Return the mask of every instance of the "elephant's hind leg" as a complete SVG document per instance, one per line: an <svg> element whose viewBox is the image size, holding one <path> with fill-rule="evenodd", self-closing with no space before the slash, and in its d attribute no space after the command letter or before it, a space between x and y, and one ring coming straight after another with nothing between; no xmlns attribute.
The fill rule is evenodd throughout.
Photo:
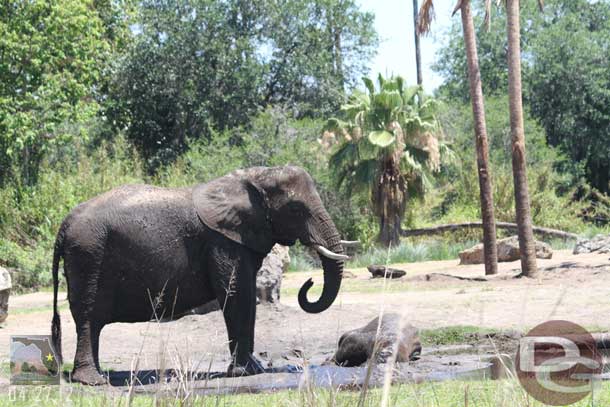
<svg viewBox="0 0 610 407"><path fill-rule="evenodd" d="M100 385L106 383L106 379L100 374L99 369L98 355L99 337L101 329L98 325L89 321L77 321L77 347L73 371L71 376L72 380L81 383L91 385Z"/></svg>
<svg viewBox="0 0 610 407"><path fill-rule="evenodd" d="M95 255L82 251L74 253L67 260L68 288L71 312L76 325L77 343L73 369L71 377L72 381L78 382L90 385L101 385L108 381L100 374L98 357L99 341L100 332L107 318L109 318L111 293L106 290L100 290L99 284L101 272L100 268L101 261L97 260Z"/></svg>

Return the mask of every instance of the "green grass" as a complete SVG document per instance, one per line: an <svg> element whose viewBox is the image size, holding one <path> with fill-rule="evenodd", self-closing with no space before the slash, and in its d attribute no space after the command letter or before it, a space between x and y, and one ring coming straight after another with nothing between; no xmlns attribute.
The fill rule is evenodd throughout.
<svg viewBox="0 0 610 407"><path fill-rule="evenodd" d="M417 243L403 242L397 247L388 249L380 248L372 248L356 256L347 263L347 267L365 267L371 264L384 264L411 263L425 261L430 261L456 259L460 251L473 246L476 242L472 241L460 242L459 243L440 240L436 241Z"/></svg>
<svg viewBox="0 0 610 407"><path fill-rule="evenodd" d="M294 390L271 393L245 394L230 396L224 395L198 396L193 394L185 395L136 395L129 404L129 394L114 391L105 393L102 389L91 389L72 385L64 385L61 391L56 387L29 387L16 388L9 394L0 395L0 406L13 406L22 407L35 405L56 406L104 406L108 405L145 407L150 406L230 406L251 407L300 406L357 406L361 396L361 391L342 391L314 388L300 391ZM406 384L392 386L389 391L388 406L421 407L520 407L541 407L545 405L527 395L515 380L501 380L499 381L462 381L428 382L420 384ZM604 381L594 393L572 406L577 407L600 407L610 405L610 383ZM381 406L383 389L372 389L367 394L363 406Z"/></svg>
<svg viewBox="0 0 610 407"><path fill-rule="evenodd" d="M469 343L471 334L498 332L494 329L489 329L473 326L450 326L434 329L424 329L420 331L420 339L423 345L447 345Z"/></svg>
<svg viewBox="0 0 610 407"><path fill-rule="evenodd" d="M412 263L424 261L431 261L457 259L459 252L476 244L478 242L471 240L460 242L456 242L445 240L439 240L435 241L425 241L416 243L408 242L402 242L399 246L392 248L384 248L372 247L362 253L357 254L347 262L346 267L351 268L365 267L371 264L385 264ZM307 271L316 268L309 254L299 248L291 249L290 253L291 259L289 267L289 271Z"/></svg>
<svg viewBox="0 0 610 407"><path fill-rule="evenodd" d="M12 315L22 315L43 312L48 312L52 311L53 307L50 303L50 305L36 307L26 308L19 308L9 309L9 313ZM69 304L65 303L58 306L59 311L69 309Z"/></svg>

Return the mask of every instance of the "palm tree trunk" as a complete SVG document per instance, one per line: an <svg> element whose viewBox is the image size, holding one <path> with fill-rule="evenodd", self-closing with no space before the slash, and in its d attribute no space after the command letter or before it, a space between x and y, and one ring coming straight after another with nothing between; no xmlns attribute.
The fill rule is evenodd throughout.
<svg viewBox="0 0 610 407"><path fill-rule="evenodd" d="M404 180L400 173L399 164L400 155L396 152L388 153L382 164L379 182L373 193L373 203L380 222L380 228L378 238L378 242L386 247L397 247L400 243L402 218L404 217L405 207L406 189L404 184Z"/></svg>
<svg viewBox="0 0 610 407"><path fill-rule="evenodd" d="M417 84L421 85L423 81L423 78L421 64L420 39L420 36L418 30L418 0L413 0L413 10L414 32L416 59Z"/></svg>
<svg viewBox="0 0 610 407"><path fill-rule="evenodd" d="M401 173L400 166L401 159L405 147L403 130L397 122L391 122L385 130L393 132L397 137L393 151L386 152L385 156L381 164L379 184L373 189L373 203L380 220L380 229L378 238L378 242L387 247L397 247L400 243L402 221L405 214L407 193L405 180Z"/></svg>
<svg viewBox="0 0 610 407"><path fill-rule="evenodd" d="M527 277L537 277L537 267L535 253L535 245L533 233L527 181L524 126L523 122L521 72L520 49L520 0L507 0L508 63L509 105L510 120L512 139L512 159L516 212L516 222L518 226L518 234L521 258L522 274Z"/></svg>
<svg viewBox="0 0 610 407"><path fill-rule="evenodd" d="M485 118L484 103L478 59L474 26L469 0L463 0L461 8L461 14L469 77L476 146L478 174L479 180L481 208L483 228L483 235L485 270L486 275L497 274L497 250L493 198L488 152L488 142Z"/></svg>

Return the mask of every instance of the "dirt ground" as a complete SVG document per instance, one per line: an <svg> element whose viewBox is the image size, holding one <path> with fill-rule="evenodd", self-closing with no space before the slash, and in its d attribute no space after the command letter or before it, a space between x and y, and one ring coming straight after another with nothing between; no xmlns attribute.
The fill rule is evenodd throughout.
<svg viewBox="0 0 610 407"><path fill-rule="evenodd" d="M366 269L349 269L351 277L345 278L338 298L330 309L320 314L307 314L298 308L296 293L303 282L312 276L318 287L322 284L322 271L290 273L285 276L282 288L281 307L259 306L257 312L255 351L266 361L276 366L305 357L312 363L320 363L333 353L338 339L343 332L363 325L379 314L381 309L402 314L409 322L419 328L435 328L458 325L472 325L484 328L514 329L523 331L549 319L566 319L597 331L610 331L610 261L607 255L588 254L572 255L570 251L556 251L552 259L538 261L542 276L537 280L514 277L519 273L519 262L500 263L498 275L485 278L483 265L459 266L457 260L428 262L394 265L407 271L407 276L397 280L371 279ZM204 315L190 315L176 321L161 323L113 324L103 329L99 356L103 367L117 371L136 369L172 368L187 370L224 371L229 361L225 327L220 312ZM8 364L9 335L50 333L52 295L49 291L11 297L9 317L0 330L0 362ZM75 327L67 307L66 294L61 293L64 360L71 363L75 350Z"/></svg>

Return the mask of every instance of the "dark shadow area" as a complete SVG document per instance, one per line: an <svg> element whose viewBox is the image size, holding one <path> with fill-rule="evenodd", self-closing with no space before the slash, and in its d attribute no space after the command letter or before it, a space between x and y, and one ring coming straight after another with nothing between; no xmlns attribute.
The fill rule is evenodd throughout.
<svg viewBox="0 0 610 407"><path fill-rule="evenodd" d="M162 381L166 383L179 378L183 378L190 381L210 380L227 377L226 372L196 372L190 371L188 372L178 371L174 369L168 369L164 371L148 369L150 370L141 370L137 372L127 371L114 371L104 372L104 376L108 378L109 384L116 387L129 386L133 379L135 386L156 384ZM264 373L299 373L303 371L301 367L290 365L279 367L267 368ZM66 381L70 382L71 380L68 373L64 371L63 376Z"/></svg>
<svg viewBox="0 0 610 407"><path fill-rule="evenodd" d="M480 282L485 282L490 281L486 278L482 277L465 277L453 275L442 273L431 273L425 275L426 281L451 280L467 281Z"/></svg>

